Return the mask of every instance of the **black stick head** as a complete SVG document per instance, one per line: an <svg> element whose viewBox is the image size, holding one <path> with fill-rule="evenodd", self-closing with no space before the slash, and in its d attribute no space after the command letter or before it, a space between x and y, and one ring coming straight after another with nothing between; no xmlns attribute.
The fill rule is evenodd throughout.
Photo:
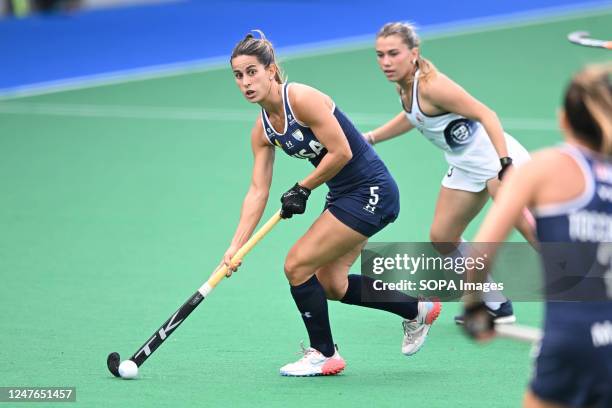
<svg viewBox="0 0 612 408"><path fill-rule="evenodd" d="M116 377L120 377L119 371L118 371L120 363L120 357L119 353L115 352L113 352L108 355L107 360L107 366L109 371Z"/></svg>

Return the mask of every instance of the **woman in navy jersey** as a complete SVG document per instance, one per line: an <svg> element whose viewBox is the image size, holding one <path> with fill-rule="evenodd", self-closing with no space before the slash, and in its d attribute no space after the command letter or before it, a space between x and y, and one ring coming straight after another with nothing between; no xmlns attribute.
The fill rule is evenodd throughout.
<svg viewBox="0 0 612 408"><path fill-rule="evenodd" d="M575 76L566 91L563 109L560 113L560 125L565 137L565 144L538 152L531 161L510 175L501 188L494 204L475 238L475 242L499 242L504 240L525 206L532 208L536 218L537 236L542 245L541 255L544 267L546 305L543 337L535 364L534 375L524 399L524 406L529 408L574 407L612 407L612 223L612 142L612 64L587 67ZM475 329L483 329L473 322L487 316L480 302L467 305L466 326ZM550 284L564 277L571 283L562 292ZM558 261L560 252L571 260L570 266L560 268ZM473 330L471 334L484 339L492 334L488 330ZM581 281L574 280L575 276L583 276Z"/></svg>
<svg viewBox="0 0 612 408"><path fill-rule="evenodd" d="M315 168L281 196L281 216L285 218L304 213L310 192L325 183L329 189L324 210L310 228L291 248L285 260L284 270L290 285L290 290L308 332L310 343L302 358L281 368L281 374L291 376L332 375L342 371L346 364L334 346L328 316L327 299L338 300L344 303L381 309L403 316L404 336L402 352L413 355L422 345L429 328L440 312L440 302L418 301L400 292L387 292L380 302L362 302L362 291L374 291L367 277L348 275L348 270L357 257L368 238L395 220L399 212L399 194L396 184L384 164L330 97L311 87L296 83L285 83L271 43L258 31L259 39L249 34L235 46L230 60L236 83L246 100L263 108L252 129L251 140L254 161L251 184L243 203L239 224L223 261L234 271L238 265L231 265L231 258L248 239L259 221L267 203L276 148L293 157L309 160Z"/></svg>

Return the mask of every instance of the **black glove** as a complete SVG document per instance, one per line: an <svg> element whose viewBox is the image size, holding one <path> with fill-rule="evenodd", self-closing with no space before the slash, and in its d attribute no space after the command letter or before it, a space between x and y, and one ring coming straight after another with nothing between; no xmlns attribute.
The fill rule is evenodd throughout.
<svg viewBox="0 0 612 408"><path fill-rule="evenodd" d="M512 165L512 158L508 157L502 157L504 158L500 158L501 169L498 174L498 177L500 181L501 181L505 173Z"/></svg>
<svg viewBox="0 0 612 408"><path fill-rule="evenodd" d="M467 335L473 338L478 339L489 337L494 333L494 317L489 312L484 302L479 302L468 306L464 310L464 329Z"/></svg>
<svg viewBox="0 0 612 408"><path fill-rule="evenodd" d="M282 195L281 200L282 205L281 212L281 218L291 218L295 214L304 214L307 200L311 192L308 188L303 187L296 183L293 187Z"/></svg>

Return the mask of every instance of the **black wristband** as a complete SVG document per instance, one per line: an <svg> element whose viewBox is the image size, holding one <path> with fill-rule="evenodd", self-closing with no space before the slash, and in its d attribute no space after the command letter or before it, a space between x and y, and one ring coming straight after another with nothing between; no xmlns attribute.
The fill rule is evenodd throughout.
<svg viewBox="0 0 612 408"><path fill-rule="evenodd" d="M501 158L500 159L501 168L499 172L498 173L498 178L500 181L502 180L504 175L508 168L512 166L513 161L511 157L506 156Z"/></svg>

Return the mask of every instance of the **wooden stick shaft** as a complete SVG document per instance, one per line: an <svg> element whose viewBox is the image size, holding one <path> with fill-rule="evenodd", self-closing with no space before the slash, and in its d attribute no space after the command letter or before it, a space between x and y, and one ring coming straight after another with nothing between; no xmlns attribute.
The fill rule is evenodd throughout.
<svg viewBox="0 0 612 408"><path fill-rule="evenodd" d="M502 337L508 338L521 341L533 343L539 341L542 336L542 331L537 328L525 326L510 324L500 324L495 326L496 334Z"/></svg>

